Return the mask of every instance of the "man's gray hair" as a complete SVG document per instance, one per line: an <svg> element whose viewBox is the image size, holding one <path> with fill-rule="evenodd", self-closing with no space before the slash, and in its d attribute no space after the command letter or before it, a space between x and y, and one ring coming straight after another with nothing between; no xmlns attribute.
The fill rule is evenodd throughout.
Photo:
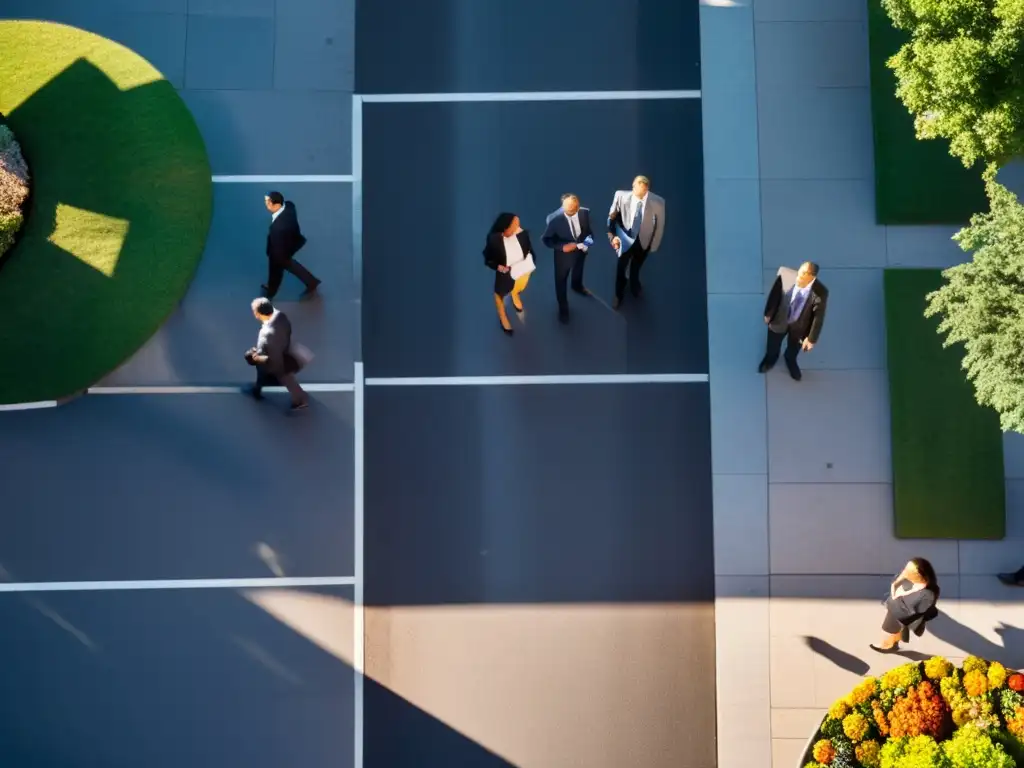
<svg viewBox="0 0 1024 768"><path fill-rule="evenodd" d="M579 199L577 195L573 193L565 193L561 195L561 202L564 203L569 199L573 199L579 202Z"/></svg>
<svg viewBox="0 0 1024 768"><path fill-rule="evenodd" d="M254 299L251 303L251 307L253 311L261 316L269 316L273 314L274 310L273 303L267 298L262 297Z"/></svg>

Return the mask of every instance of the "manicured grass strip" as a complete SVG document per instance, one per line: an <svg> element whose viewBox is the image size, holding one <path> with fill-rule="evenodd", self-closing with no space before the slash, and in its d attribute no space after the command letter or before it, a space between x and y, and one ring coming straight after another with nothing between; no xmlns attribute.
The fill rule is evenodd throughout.
<svg viewBox="0 0 1024 768"><path fill-rule="evenodd" d="M885 63L907 39L905 33L893 27L879 0L865 0L868 4L872 106L876 191L876 219L879 224L901 225L922 224L966 224L973 213L988 210L980 170L966 170L960 161L950 156L948 142L940 139L923 141L915 139L913 117L895 94L897 78Z"/></svg>
<svg viewBox="0 0 1024 768"><path fill-rule="evenodd" d="M961 368L962 350L958 346L943 348L936 318L924 318L925 296L942 285L941 271L928 269L887 269L884 277L890 396L895 533L898 538L1001 539L1005 534L1005 494L1002 439L997 413L976 403L972 387Z"/></svg>
<svg viewBox="0 0 1024 768"><path fill-rule="evenodd" d="M23 236L0 272L0 346L8 363L0 380L0 403L58 399L94 384L137 351L163 323L185 293L201 257L212 214L212 179L204 144L192 116L171 85L149 63L123 46L79 29L46 22L1 21L0 32L0 106L22 145L33 174L33 197Z"/></svg>

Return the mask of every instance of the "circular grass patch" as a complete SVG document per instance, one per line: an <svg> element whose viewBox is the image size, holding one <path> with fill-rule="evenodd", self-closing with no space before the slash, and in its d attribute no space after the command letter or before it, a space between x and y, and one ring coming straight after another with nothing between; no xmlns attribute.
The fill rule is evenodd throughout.
<svg viewBox="0 0 1024 768"><path fill-rule="evenodd" d="M212 214L212 178L204 143L189 111L168 81L142 57L117 43L73 27L37 21L0 21L0 106L32 166L32 199L20 237L0 271L0 348L4 349L5 373L0 379L0 404L59 399L88 388L125 361L153 335L184 296L201 257Z"/></svg>

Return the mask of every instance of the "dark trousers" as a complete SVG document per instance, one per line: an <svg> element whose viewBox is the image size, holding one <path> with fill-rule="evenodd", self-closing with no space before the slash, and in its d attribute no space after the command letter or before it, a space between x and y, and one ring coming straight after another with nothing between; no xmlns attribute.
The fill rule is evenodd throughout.
<svg viewBox="0 0 1024 768"><path fill-rule="evenodd" d="M255 390L258 395L264 387L273 386L284 386L291 397L292 403L296 405L306 402L308 396L299 384L294 374L268 370L265 365L258 365L256 369L256 377Z"/></svg>
<svg viewBox="0 0 1024 768"><path fill-rule="evenodd" d="M641 286L639 279L640 271L647 257L648 253L637 239L631 247L618 258L616 273L615 294L616 298L620 300L623 298L626 286L628 282L634 296L638 296ZM629 273L627 282L627 267Z"/></svg>
<svg viewBox="0 0 1024 768"><path fill-rule="evenodd" d="M779 357L783 339L789 338L784 357L788 367L796 366L796 359L801 350L802 340L799 334L791 329L782 333L777 333L768 328L767 333L767 339L764 363L769 367L775 364Z"/></svg>
<svg viewBox="0 0 1024 768"><path fill-rule="evenodd" d="M307 290L312 290L321 282L299 262L293 258L286 260L269 259L268 279L266 285L268 294L265 298L272 299L280 288L285 270L303 282Z"/></svg>
<svg viewBox="0 0 1024 768"><path fill-rule="evenodd" d="M559 250L555 253L554 268L556 295L560 311L564 312L568 311L567 292L567 280L571 272L572 279L571 284L574 290L584 291L583 277L586 253L577 249L567 253Z"/></svg>

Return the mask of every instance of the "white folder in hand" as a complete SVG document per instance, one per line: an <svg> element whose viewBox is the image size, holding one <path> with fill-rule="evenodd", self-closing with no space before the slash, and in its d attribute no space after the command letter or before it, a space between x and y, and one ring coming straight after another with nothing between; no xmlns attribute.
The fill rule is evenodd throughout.
<svg viewBox="0 0 1024 768"><path fill-rule="evenodd" d="M518 280L522 276L532 273L536 269L532 254L528 254L524 260L513 265L510 269L510 275L514 280Z"/></svg>

